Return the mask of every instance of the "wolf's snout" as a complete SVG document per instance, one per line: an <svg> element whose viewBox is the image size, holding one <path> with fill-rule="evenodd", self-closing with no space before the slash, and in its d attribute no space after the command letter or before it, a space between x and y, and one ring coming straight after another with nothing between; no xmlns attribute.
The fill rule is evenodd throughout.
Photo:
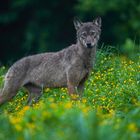
<svg viewBox="0 0 140 140"><path fill-rule="evenodd" d="M87 48L92 48L92 44L90 43L85 44L87 45Z"/></svg>

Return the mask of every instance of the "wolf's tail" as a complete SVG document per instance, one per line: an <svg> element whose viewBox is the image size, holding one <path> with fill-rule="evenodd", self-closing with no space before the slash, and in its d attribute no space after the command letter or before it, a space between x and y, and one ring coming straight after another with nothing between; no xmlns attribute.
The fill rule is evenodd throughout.
<svg viewBox="0 0 140 140"><path fill-rule="evenodd" d="M2 89L0 87L0 96L1 94Z"/></svg>
<svg viewBox="0 0 140 140"><path fill-rule="evenodd" d="M2 89L0 89L0 106L2 103L2 99L3 101L2 93L3 95Z"/></svg>
<svg viewBox="0 0 140 140"><path fill-rule="evenodd" d="M2 89L0 87L0 97L2 94Z"/></svg>

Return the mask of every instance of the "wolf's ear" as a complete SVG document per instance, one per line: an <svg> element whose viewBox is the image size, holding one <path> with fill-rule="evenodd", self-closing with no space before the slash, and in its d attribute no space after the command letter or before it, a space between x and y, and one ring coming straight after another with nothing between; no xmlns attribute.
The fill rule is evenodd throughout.
<svg viewBox="0 0 140 140"><path fill-rule="evenodd" d="M93 23L100 27L101 27L101 23L102 25L101 21L102 23L101 18L102 17L97 17L94 21L93 19Z"/></svg>
<svg viewBox="0 0 140 140"><path fill-rule="evenodd" d="M82 26L82 23L80 19L76 17L75 17L73 21L76 31L77 30Z"/></svg>

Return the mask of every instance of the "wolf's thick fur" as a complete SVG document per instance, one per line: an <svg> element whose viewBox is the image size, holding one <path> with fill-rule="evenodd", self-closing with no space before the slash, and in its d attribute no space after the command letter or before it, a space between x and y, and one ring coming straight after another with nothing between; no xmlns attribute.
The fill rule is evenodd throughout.
<svg viewBox="0 0 140 140"><path fill-rule="evenodd" d="M41 92L42 88L51 87L67 87L68 89L68 93L71 95L77 93L77 92L82 93L84 87L84 83L92 69L94 63L96 52L96 46L99 39L100 34L101 30L101 20L102 19L98 18L90 22L83 23L79 20L75 18L74 23L77 33L77 43L68 47L68 48L62 50L58 52L50 53L44 53L25 57L13 64L8 71L5 77L5 81L0 98L0 104L2 104L7 101L14 97L20 88L21 87L25 87L29 92L29 96L28 101L29 105L34 98L36 102L37 100L41 96Z"/></svg>

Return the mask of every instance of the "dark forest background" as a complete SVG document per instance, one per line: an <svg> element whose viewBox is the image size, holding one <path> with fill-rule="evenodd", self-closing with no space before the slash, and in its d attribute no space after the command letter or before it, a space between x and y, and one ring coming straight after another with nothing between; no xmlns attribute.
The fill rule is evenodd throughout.
<svg viewBox="0 0 140 140"><path fill-rule="evenodd" d="M100 44L115 46L119 49L123 46L130 46L134 44L139 44L140 36L140 4L139 0L107 0L109 1L101 0L39 0L1 0L0 3L0 61L1 65L7 65L11 64L18 59L25 56L41 52L50 51L56 51L68 46L76 42L76 38L75 31L73 24L73 18L78 17L84 21L90 21L97 16L101 16L102 20L102 33L101 37Z"/></svg>

